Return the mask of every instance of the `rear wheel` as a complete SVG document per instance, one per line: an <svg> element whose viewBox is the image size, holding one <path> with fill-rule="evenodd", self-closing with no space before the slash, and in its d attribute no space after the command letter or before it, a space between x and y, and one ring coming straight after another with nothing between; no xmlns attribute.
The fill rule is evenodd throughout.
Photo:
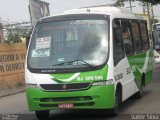
<svg viewBox="0 0 160 120"><path fill-rule="evenodd" d="M145 74L143 74L141 80L141 84L139 90L134 96L134 98L138 98L139 99L143 97L143 91L145 84Z"/></svg>
<svg viewBox="0 0 160 120"><path fill-rule="evenodd" d="M141 85L138 92L135 94L135 98L139 98L139 99L143 97L143 88L144 90L143 86L144 87L142 83L141 84Z"/></svg>
<svg viewBox="0 0 160 120"><path fill-rule="evenodd" d="M35 111L36 117L40 120L47 120L49 116L49 111L47 110L43 111Z"/></svg>

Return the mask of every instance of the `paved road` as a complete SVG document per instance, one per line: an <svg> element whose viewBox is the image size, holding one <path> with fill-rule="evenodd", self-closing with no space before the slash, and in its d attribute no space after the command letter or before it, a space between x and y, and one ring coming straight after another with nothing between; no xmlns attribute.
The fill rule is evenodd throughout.
<svg viewBox="0 0 160 120"><path fill-rule="evenodd" d="M77 111L73 110L67 111L52 111L50 117L51 120L53 119L56 120L67 120L65 119L74 120L103 120L110 119L115 120L124 118L123 119L123 120L134 119L131 117L136 117L132 115L141 114L160 114L160 69L160 65L154 65L154 71L153 80L152 84L151 84L145 88L144 93L144 95L142 99L129 99L122 104L120 109L120 113L117 117L113 117L102 114L100 113L102 112L88 111ZM0 113L6 113L11 114L11 113L15 115L18 114L20 114L18 120L23 120L24 115L26 119L27 120L36 120L36 118L34 114L34 112L29 112L27 109L27 105L25 93L21 93L17 94L1 98L0 99ZM149 117L153 118L153 117L157 120L158 119L160 119L160 115L159 116L144 116L145 118L147 117L149 120ZM125 115L127 114L133 114L131 115ZM3 115L3 117L6 117L6 115ZM0 120L2 119L1 115L0 117ZM142 118L143 120L143 116L140 116Z"/></svg>

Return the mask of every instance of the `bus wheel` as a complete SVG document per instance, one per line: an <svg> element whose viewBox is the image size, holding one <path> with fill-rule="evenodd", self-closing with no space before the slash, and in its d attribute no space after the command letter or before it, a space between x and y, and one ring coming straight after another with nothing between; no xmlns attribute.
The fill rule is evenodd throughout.
<svg viewBox="0 0 160 120"><path fill-rule="evenodd" d="M143 97L143 85L142 82L138 92L135 94L135 98L139 98L139 99Z"/></svg>
<svg viewBox="0 0 160 120"><path fill-rule="evenodd" d="M47 110L43 111L35 111L36 117L40 120L47 120L49 116L49 111Z"/></svg>
<svg viewBox="0 0 160 120"><path fill-rule="evenodd" d="M114 116L118 115L119 110L119 106L120 100L119 102L120 98L120 94L117 92L116 91L115 100L115 104L114 108L111 109L111 115Z"/></svg>

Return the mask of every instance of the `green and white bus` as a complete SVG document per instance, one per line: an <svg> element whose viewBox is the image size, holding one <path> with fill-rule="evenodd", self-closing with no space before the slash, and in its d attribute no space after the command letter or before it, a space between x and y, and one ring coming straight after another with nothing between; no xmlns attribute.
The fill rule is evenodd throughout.
<svg viewBox="0 0 160 120"><path fill-rule="evenodd" d="M142 18L123 8L118 8L110 6L104 7L95 7L76 9L68 11L63 14L40 19L34 29L30 40L25 69L26 91L29 109L31 111L35 111L37 118L48 117L50 110L65 109L98 109L111 110L113 114L117 114L119 104L127 99L131 96L136 94L137 97L142 97L143 89L152 79L152 54L153 52L149 45L149 41L147 27L147 22Z"/></svg>

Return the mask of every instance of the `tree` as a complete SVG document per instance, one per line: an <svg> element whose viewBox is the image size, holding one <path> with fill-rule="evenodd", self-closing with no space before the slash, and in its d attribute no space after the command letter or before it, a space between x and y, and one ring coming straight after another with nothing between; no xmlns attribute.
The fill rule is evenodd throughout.
<svg viewBox="0 0 160 120"><path fill-rule="evenodd" d="M155 5L160 4L160 1L158 0L143 0L143 2L150 3L153 5Z"/></svg>
<svg viewBox="0 0 160 120"><path fill-rule="evenodd" d="M14 34L12 34L8 35L8 42L11 42L16 43L20 42L20 36L16 33Z"/></svg>
<svg viewBox="0 0 160 120"><path fill-rule="evenodd" d="M160 4L160 0L117 0L115 4L116 5L118 3L131 2L129 3L137 1L141 2L144 10L144 13L147 12L148 17L149 21L148 23L151 29L153 23L155 22L154 19L154 17L153 6L156 5ZM146 8L146 11L145 10Z"/></svg>
<svg viewBox="0 0 160 120"><path fill-rule="evenodd" d="M137 1L139 1L145 3L151 3L149 4L155 5L160 4L160 0L116 0L120 2L121 2L134 1L132 2Z"/></svg>

